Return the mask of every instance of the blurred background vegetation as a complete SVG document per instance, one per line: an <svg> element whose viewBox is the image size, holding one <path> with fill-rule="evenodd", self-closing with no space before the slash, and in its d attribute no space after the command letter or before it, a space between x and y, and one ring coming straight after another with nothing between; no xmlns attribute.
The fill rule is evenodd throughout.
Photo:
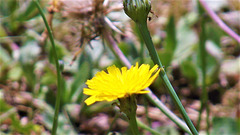
<svg viewBox="0 0 240 135"><path fill-rule="evenodd" d="M59 0L52 1L45 0L40 2L49 23L52 28L58 55L62 68L62 74L64 78L62 84L63 92L61 98L61 104L58 129L58 134L106 134L110 131L125 134L129 134L128 125L125 118L119 112L118 108L107 102L101 102L87 107L83 101L87 98L82 92L86 80L92 78L97 71L103 70L108 66L115 64L119 67L124 66L112 50L111 46L104 35L108 32L132 64L138 62L152 64L147 49L143 46L143 42L139 37L133 22L123 13L121 0ZM206 88L208 92L210 112L208 116L210 120L210 127L207 127L206 120L207 114L205 110L201 114L200 133L205 134L207 128L210 128L210 133L214 135L239 135L240 115L239 103L240 95L240 44L228 35L204 12L200 17L196 0L152 0L152 12L149 16L148 24L153 41L167 73L189 116L195 125L197 124L200 106L202 82L202 75L199 45L201 38L201 20L205 21L205 29L206 65ZM0 5L0 124L0 134L50 134L53 120L57 86L57 76L50 42L42 19L36 7L31 0L1 0ZM185 133L142 96L139 96L137 115L141 121L163 134L179 135ZM240 35L240 2L236 0L206 0L207 5L233 30ZM160 79L157 79L154 84L150 87L166 106L170 108L174 113L181 117ZM147 134L146 130L140 129L143 134ZM101 18L105 22L104 27Z"/></svg>

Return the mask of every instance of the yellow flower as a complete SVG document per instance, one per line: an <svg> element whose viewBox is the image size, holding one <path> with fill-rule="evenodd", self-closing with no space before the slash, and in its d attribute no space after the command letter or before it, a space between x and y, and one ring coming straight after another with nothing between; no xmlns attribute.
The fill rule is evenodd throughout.
<svg viewBox="0 0 240 135"><path fill-rule="evenodd" d="M108 74L104 71L98 72L95 77L94 76L91 80L87 80L86 84L88 85L88 88L84 88L83 93L90 96L89 98L85 100L86 105L90 105L97 101L112 101L119 98L124 98L129 96L133 94L144 94L150 92L143 89L147 88L156 79L160 71L160 69L158 69L158 65L156 65L151 69L150 70L150 65L146 64L142 64L139 68L138 63L136 63L136 66L132 66L128 71L127 67L122 67L121 70L114 65L107 68Z"/></svg>

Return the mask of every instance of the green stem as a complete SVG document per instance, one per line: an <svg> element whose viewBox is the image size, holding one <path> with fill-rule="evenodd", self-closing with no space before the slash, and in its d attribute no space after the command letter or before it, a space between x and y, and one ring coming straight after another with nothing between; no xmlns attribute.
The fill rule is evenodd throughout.
<svg viewBox="0 0 240 135"><path fill-rule="evenodd" d="M147 100L148 102L148 100L146 96L144 96L144 104L143 102L144 105L146 117L147 121L149 126L151 127L151 118L149 117L148 104Z"/></svg>
<svg viewBox="0 0 240 135"><path fill-rule="evenodd" d="M162 134L157 131L149 127L143 123L139 120L137 118L137 122L138 126L150 132L154 135L160 135Z"/></svg>
<svg viewBox="0 0 240 135"><path fill-rule="evenodd" d="M119 116L119 114L117 112L113 120L110 125L109 129L107 130L106 134L109 134L113 126L116 122Z"/></svg>
<svg viewBox="0 0 240 135"><path fill-rule="evenodd" d="M165 71L162 71L160 74L160 76L164 82L170 94L170 95L174 101L178 108L184 119L191 131L193 135L198 135L198 133L189 117L188 116L176 93L171 84L167 76ZM141 34L141 38L144 40L147 47L150 55L154 63L159 65L161 69L162 68L163 68L162 64L159 58L155 48L152 41L149 31L148 32L147 22L145 21L146 22L136 23Z"/></svg>
<svg viewBox="0 0 240 135"><path fill-rule="evenodd" d="M207 123L207 134L210 135L210 120L209 116L210 112L210 109L207 102L206 105L206 109L207 115L206 119Z"/></svg>
<svg viewBox="0 0 240 135"><path fill-rule="evenodd" d="M141 45L140 52L140 64L143 64L144 62L144 43L141 42L140 45Z"/></svg>
<svg viewBox="0 0 240 135"><path fill-rule="evenodd" d="M187 125L178 117L165 106L151 91L149 88L145 89L150 91L150 93L146 94L146 96L151 102L153 104L157 107L171 120L182 129L189 134L191 134L191 132Z"/></svg>
<svg viewBox="0 0 240 135"><path fill-rule="evenodd" d="M139 53L140 59L140 64L143 64L144 62L144 42L142 38L140 38L141 36L140 37L140 32L137 27L136 25L134 28L135 30L136 28L136 34L138 35L140 44L140 55Z"/></svg>
<svg viewBox="0 0 240 135"><path fill-rule="evenodd" d="M134 135L139 135L139 133L136 119L136 111L135 113L133 112L128 115L129 123L131 130L133 134Z"/></svg>
<svg viewBox="0 0 240 135"><path fill-rule="evenodd" d="M55 135L56 133L58 121L58 118L60 106L60 101L62 88L61 87L61 79L62 81L60 67L59 65L58 58L55 45L53 36L52 31L50 28L45 16L37 0L33 0L33 1L37 7L39 11L40 15L41 15L47 29L50 40L52 45L54 60L55 60L55 64L57 72L57 87L58 87L56 100L55 107L54 119L52 129L52 135Z"/></svg>
<svg viewBox="0 0 240 135"><path fill-rule="evenodd" d="M141 23L136 23L137 25L138 30L139 28L141 38L143 39L146 45L150 55L154 63L159 65L161 69L163 67L161 62L155 49L153 45L153 43L149 32L147 27L147 23L145 22Z"/></svg>
<svg viewBox="0 0 240 135"><path fill-rule="evenodd" d="M199 44L200 57L201 67L200 65L202 72L202 87L201 102L201 106L199 111L199 115L197 124L197 128L199 131L200 126L202 113L204 109L205 108L206 108L207 114L207 119L206 117L207 125L207 134L209 134L209 124L210 126L209 117L209 108L207 103L208 101L208 93L206 87L206 69L207 61L206 57L207 55L205 47L205 45L207 38L206 33L207 35L205 28L206 21L202 16L200 19L200 25L201 31L200 29ZM199 15L203 16L202 15L204 14L204 10L203 9L200 5L199 0L198 3Z"/></svg>
<svg viewBox="0 0 240 135"><path fill-rule="evenodd" d="M129 122L129 125L133 135L139 135L139 134L136 118L136 112L137 108L136 99L135 95L131 95L131 96L125 98L121 98L119 99L120 105L120 110L125 113L128 118Z"/></svg>

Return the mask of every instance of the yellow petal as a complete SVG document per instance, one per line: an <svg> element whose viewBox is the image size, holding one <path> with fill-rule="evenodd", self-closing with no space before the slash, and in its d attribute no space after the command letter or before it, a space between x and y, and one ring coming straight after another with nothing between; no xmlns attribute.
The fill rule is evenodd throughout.
<svg viewBox="0 0 240 135"><path fill-rule="evenodd" d="M87 105L90 105L96 102L95 97L96 96L92 96L88 98L84 101Z"/></svg>
<svg viewBox="0 0 240 135"><path fill-rule="evenodd" d="M89 87L83 89L83 93L91 96L85 100L86 105L90 105L98 101L112 101L121 98L127 97L133 94L145 94L149 92L150 91L143 90L147 87L156 79L160 71L160 69L157 70L158 66L159 65L155 65L152 69L150 69L150 65L146 64L143 64L139 67L138 63L136 63L136 66L131 66L131 68L127 70L127 67L122 67L121 70L114 65L107 68L107 73L104 71L98 72L95 77L94 76L91 80L87 80L86 85Z"/></svg>

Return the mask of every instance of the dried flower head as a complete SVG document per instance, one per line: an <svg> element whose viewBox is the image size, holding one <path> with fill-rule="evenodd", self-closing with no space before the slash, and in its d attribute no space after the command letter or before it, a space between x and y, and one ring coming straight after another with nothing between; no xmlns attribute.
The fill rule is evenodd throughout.
<svg viewBox="0 0 240 135"><path fill-rule="evenodd" d="M105 16L109 13L113 11L117 11L123 7L121 6L122 7L117 6L113 8L113 7L109 6L109 4L115 4L116 0L112 3L108 0L75 0L71 1L65 0L61 0L62 10L61 14L69 20L71 21L66 21L71 24L67 26L71 26L71 35L66 35L66 40L70 45L75 44L76 46L76 43L82 47L87 44L91 45L90 43L91 41L96 39L97 38L101 35L105 25L111 25L110 28L117 28L115 27L114 27L112 22ZM75 54L75 57L80 53L83 49L79 49ZM75 48L74 46L74 50L76 50Z"/></svg>
<svg viewBox="0 0 240 135"><path fill-rule="evenodd" d="M80 37L79 42L80 40L80 46L84 44L84 43L88 43L92 40L96 38L100 34L102 26L101 21L101 19L104 15L103 0L77 0L71 1L61 0L63 8L62 13L64 17L66 17L71 20L71 26L74 26L76 31L75 32L77 33L75 33L78 38Z"/></svg>
<svg viewBox="0 0 240 135"><path fill-rule="evenodd" d="M150 92L143 89L145 89L146 88L153 83L153 82L157 77L160 71L160 69L158 69L158 65L156 65L151 69L150 70L150 65L146 64L142 64L139 68L138 63L136 63L136 66L132 66L128 71L127 67L122 67L121 70L114 65L107 68L107 73L104 71L98 72L95 77L94 77L86 82L88 86L88 88L84 88L83 94L90 95L90 97L84 101L88 105L90 105L97 101L112 101L117 99L124 98L128 97L134 94L144 94Z"/></svg>

